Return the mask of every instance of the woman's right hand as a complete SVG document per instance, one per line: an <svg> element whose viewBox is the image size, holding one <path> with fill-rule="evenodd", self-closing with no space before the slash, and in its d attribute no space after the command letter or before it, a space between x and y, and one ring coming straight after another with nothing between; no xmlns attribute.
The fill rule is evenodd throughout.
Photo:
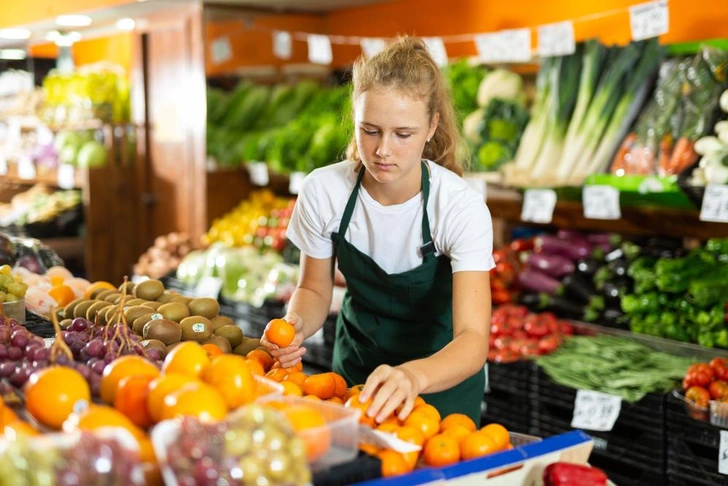
<svg viewBox="0 0 728 486"><path fill-rule="evenodd" d="M306 348L300 346L304 341L303 328L303 321L301 317L292 312L290 312L282 318L295 328L295 335L291 344L283 348L267 340L264 333L260 340L261 344L267 348L272 356L280 362L281 367L286 368L297 365L301 361L302 357L306 352ZM265 327L267 331L272 321Z"/></svg>

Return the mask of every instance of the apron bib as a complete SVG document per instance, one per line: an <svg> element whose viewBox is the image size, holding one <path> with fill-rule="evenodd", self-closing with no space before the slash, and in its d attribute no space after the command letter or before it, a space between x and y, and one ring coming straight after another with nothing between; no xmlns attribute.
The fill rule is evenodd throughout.
<svg viewBox="0 0 728 486"><path fill-rule="evenodd" d="M356 184L349 198L338 232L332 233L335 257L347 283L347 289L337 321L333 360L333 370L342 375L349 385L362 384L376 367L383 364L396 366L408 361L428 357L443 348L453 337L452 314L452 270L449 258L445 255L435 256L427 211L429 192L428 167L422 162L422 174L423 210L422 225L423 243L422 247L423 263L412 270L395 274L388 274L370 257L344 239L357 199L365 168L361 168ZM480 371L461 383L443 392L422 395L425 400L436 407L443 417L451 413L464 413L480 425L480 408L484 391L484 370Z"/></svg>

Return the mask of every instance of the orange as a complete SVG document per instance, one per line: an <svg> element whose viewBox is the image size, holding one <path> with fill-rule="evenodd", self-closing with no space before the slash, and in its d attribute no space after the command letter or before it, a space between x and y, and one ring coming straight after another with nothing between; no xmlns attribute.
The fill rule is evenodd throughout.
<svg viewBox="0 0 728 486"><path fill-rule="evenodd" d="M260 362L256 360L246 359L246 363L248 367L254 375L263 376L264 376L266 372Z"/></svg>
<svg viewBox="0 0 728 486"><path fill-rule="evenodd" d="M245 358L235 355L220 355L213 358L203 374L203 380L216 388L223 396L227 405L230 409L234 409L244 404L252 402L257 397L257 386L249 367L247 365Z"/></svg>
<svg viewBox="0 0 728 486"><path fill-rule="evenodd" d="M321 400L318 396L314 395L304 395L303 398L308 399L314 401L321 401Z"/></svg>
<svg viewBox="0 0 728 486"><path fill-rule="evenodd" d="M29 423L19 419L17 419L6 423L0 431L2 434L0 437L3 437L8 440L16 440L20 437L37 436L41 433Z"/></svg>
<svg viewBox="0 0 728 486"><path fill-rule="evenodd" d="M373 428L376 427L376 422L374 417L369 417L366 413L368 409L372 402L371 396L365 403L360 402L358 394L351 397L345 402L344 406L357 409L361 411L359 423L366 425Z"/></svg>
<svg viewBox="0 0 728 486"><path fill-rule="evenodd" d="M100 395L101 399L108 404L113 404L119 381L123 378L128 376L141 375L156 377L161 373L156 365L147 359L136 355L127 355L118 358L106 366L104 370L101 382Z"/></svg>
<svg viewBox="0 0 728 486"><path fill-rule="evenodd" d="M275 362L273 358L266 350L260 349L255 349L251 351L246 355L247 359L256 361L260 363L266 373L272 368Z"/></svg>
<svg viewBox="0 0 728 486"><path fill-rule="evenodd" d="M357 385L355 385L348 389L343 398L344 402L348 401L348 399L355 395L358 395L363 389L365 385L361 384Z"/></svg>
<svg viewBox="0 0 728 486"><path fill-rule="evenodd" d="M90 402L91 397L90 388L83 376L77 371L71 368L62 366L51 366L51 367L32 373L24 389L25 393L26 408L31 415L42 424L53 429L58 430L73 411L76 404L80 401Z"/></svg>
<svg viewBox="0 0 728 486"><path fill-rule="evenodd" d="M210 343L206 344L204 344L201 346L207 353L210 358L221 355L225 354L225 352L218 346L214 344Z"/></svg>
<svg viewBox="0 0 728 486"><path fill-rule="evenodd" d="M344 378L340 375L334 372L330 372L330 374L334 380L335 387L334 392L334 396L343 399L347 392L347 384Z"/></svg>
<svg viewBox="0 0 728 486"><path fill-rule="evenodd" d="M330 403L334 403L339 405L343 405L344 401L340 398L335 396L325 400Z"/></svg>
<svg viewBox="0 0 728 486"><path fill-rule="evenodd" d="M376 430L387 433L393 434L399 429L399 425L391 423L385 423L379 424L376 428Z"/></svg>
<svg viewBox="0 0 728 486"><path fill-rule="evenodd" d="M373 456L377 456L382 450L382 449L374 445L365 443L360 443L358 448L363 452L369 455Z"/></svg>
<svg viewBox="0 0 728 486"><path fill-rule="evenodd" d="M440 423L440 430L445 431L455 425L463 425L472 432L476 430L477 426L470 417L464 414L458 413L452 413L445 417Z"/></svg>
<svg viewBox="0 0 728 486"><path fill-rule="evenodd" d="M331 434L326 421L322 414L311 406L302 404L290 404L282 409L281 411L289 421L296 432L303 440L306 447L307 457L310 462L315 462L323 457L329 451L331 444Z"/></svg>
<svg viewBox="0 0 728 486"><path fill-rule="evenodd" d="M455 438L444 434L438 434L431 437L426 443L423 452L424 459L427 464L434 467L442 467L456 463L460 460L460 448L458 443Z"/></svg>
<svg viewBox="0 0 728 486"><path fill-rule="evenodd" d="M388 417L382 422L381 421L380 425L389 424L393 424L398 426L402 425L401 421L397 418L397 416L393 414Z"/></svg>
<svg viewBox="0 0 728 486"><path fill-rule="evenodd" d="M208 422L222 420L226 416L228 409L225 399L221 393L215 388L208 384L200 382L194 382L182 386L181 388L169 394L164 398L164 402L161 413L162 420L171 419L180 416L190 416L195 417L201 421Z"/></svg>
<svg viewBox="0 0 728 486"><path fill-rule="evenodd" d="M411 426L402 426L395 431L395 435L401 440L421 446L423 446L425 442L425 438L421 431ZM403 454L409 465L414 469L420 456L420 451L416 451Z"/></svg>
<svg viewBox="0 0 728 486"><path fill-rule="evenodd" d="M286 371L284 369L278 368L276 369L272 369L268 372L266 373L265 377L277 382L282 382L283 380L287 375Z"/></svg>
<svg viewBox="0 0 728 486"><path fill-rule="evenodd" d="M139 446L140 460L145 463L156 462L156 457L151 439L147 434L143 434L145 435L137 438Z"/></svg>
<svg viewBox="0 0 728 486"><path fill-rule="evenodd" d="M481 431L477 431L470 434L461 440L460 445L461 456L463 460L466 460L481 457L500 450L494 440L487 434Z"/></svg>
<svg viewBox="0 0 728 486"><path fill-rule="evenodd" d="M149 383L148 388L147 400L146 405L148 413L154 423L161 421L161 415L165 397L172 392L177 390L189 383L193 383L197 380L189 376L175 373L166 373L155 378Z"/></svg>
<svg viewBox="0 0 728 486"><path fill-rule="evenodd" d="M19 419L19 418L13 409L9 407L2 405L4 406L0 406L0 428L7 424Z"/></svg>
<svg viewBox="0 0 728 486"><path fill-rule="evenodd" d="M289 396L296 396L303 397L303 392L297 384L293 382L284 380L284 381L280 382L284 389L283 394Z"/></svg>
<svg viewBox="0 0 728 486"><path fill-rule="evenodd" d="M507 429L503 426L499 424L495 423L491 423L481 428L480 431L488 435L495 443L498 449L499 450L503 450L507 447L510 442L510 437Z"/></svg>
<svg viewBox="0 0 728 486"><path fill-rule="evenodd" d="M426 403L424 399L420 396L419 395L415 397L415 398L413 407L417 407L421 405L426 405Z"/></svg>
<svg viewBox="0 0 728 486"><path fill-rule="evenodd" d="M303 385L308 375L302 372L294 372L286 375L283 379L283 381L289 381L294 383L303 389Z"/></svg>
<svg viewBox="0 0 728 486"><path fill-rule="evenodd" d="M283 348L289 346L292 342L295 336L295 328L288 322L282 319L273 319L268 324L264 333L267 340L271 343Z"/></svg>
<svg viewBox="0 0 728 486"><path fill-rule="evenodd" d="M390 477L397 476L411 472L413 468L408 463L403 454L388 449L380 451L377 456L381 461L381 473L382 477Z"/></svg>
<svg viewBox="0 0 728 486"><path fill-rule="evenodd" d="M422 432L426 440L439 433L439 421L430 413L426 411L416 409L405 419L404 424L416 428Z"/></svg>
<svg viewBox="0 0 728 486"><path fill-rule="evenodd" d="M331 373L321 373L308 376L304 382L303 391L306 394L313 394L324 400L330 398L334 395L336 388L336 383Z"/></svg>
<svg viewBox="0 0 728 486"><path fill-rule="evenodd" d="M89 299L94 291L101 289L106 290L116 290L116 287L110 283L105 281L98 281L91 284L86 290L84 296L85 298Z"/></svg>
<svg viewBox="0 0 728 486"><path fill-rule="evenodd" d="M136 425L142 428L146 428L152 425L152 420L148 412L147 405L147 400L149 392L149 383L156 378L148 375L134 375L124 377L119 381L114 401L114 408L123 413Z"/></svg>
<svg viewBox="0 0 728 486"><path fill-rule="evenodd" d="M66 285L56 285L49 290L48 293L56 302L58 306L65 306L67 305L76 298L73 289Z"/></svg>
<svg viewBox="0 0 728 486"><path fill-rule="evenodd" d="M448 435L454 437L460 442L464 438L474 432L464 425L460 424L455 424L446 429L442 431L443 434Z"/></svg>
<svg viewBox="0 0 728 486"><path fill-rule="evenodd" d="M210 363L210 359L205 351L198 343L191 341L187 341L176 345L170 353L166 357L163 364L162 369L165 373L180 373L194 378L201 379L204 371Z"/></svg>
<svg viewBox="0 0 728 486"><path fill-rule="evenodd" d="M63 424L63 431L69 433L78 430L92 431L104 427L120 427L125 429L131 433L137 440L145 436L144 432L122 413L112 407L104 405L91 404L86 410L71 414Z"/></svg>
<svg viewBox="0 0 728 486"><path fill-rule="evenodd" d="M438 424L441 420L441 416L439 412L433 405L428 404L418 405L413 409L413 414L415 411L419 411L425 413L431 416L438 421Z"/></svg>

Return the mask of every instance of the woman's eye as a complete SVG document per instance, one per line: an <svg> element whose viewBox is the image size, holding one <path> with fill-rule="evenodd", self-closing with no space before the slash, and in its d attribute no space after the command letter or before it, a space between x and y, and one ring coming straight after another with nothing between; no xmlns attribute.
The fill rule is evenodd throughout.
<svg viewBox="0 0 728 486"><path fill-rule="evenodd" d="M363 128L362 129L366 135L376 135L378 133L377 130L370 130Z"/></svg>
<svg viewBox="0 0 728 486"><path fill-rule="evenodd" d="M410 137L411 135L412 134L404 133L400 133L396 135L402 139L406 139Z"/></svg>

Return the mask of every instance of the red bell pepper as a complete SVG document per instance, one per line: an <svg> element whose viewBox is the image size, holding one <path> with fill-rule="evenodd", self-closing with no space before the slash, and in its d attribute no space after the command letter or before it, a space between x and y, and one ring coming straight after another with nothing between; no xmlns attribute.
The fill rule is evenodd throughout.
<svg viewBox="0 0 728 486"><path fill-rule="evenodd" d="M545 468L543 475L543 479L545 486L606 486L608 478L606 474L600 469L584 465L562 462L557 462L549 465Z"/></svg>

